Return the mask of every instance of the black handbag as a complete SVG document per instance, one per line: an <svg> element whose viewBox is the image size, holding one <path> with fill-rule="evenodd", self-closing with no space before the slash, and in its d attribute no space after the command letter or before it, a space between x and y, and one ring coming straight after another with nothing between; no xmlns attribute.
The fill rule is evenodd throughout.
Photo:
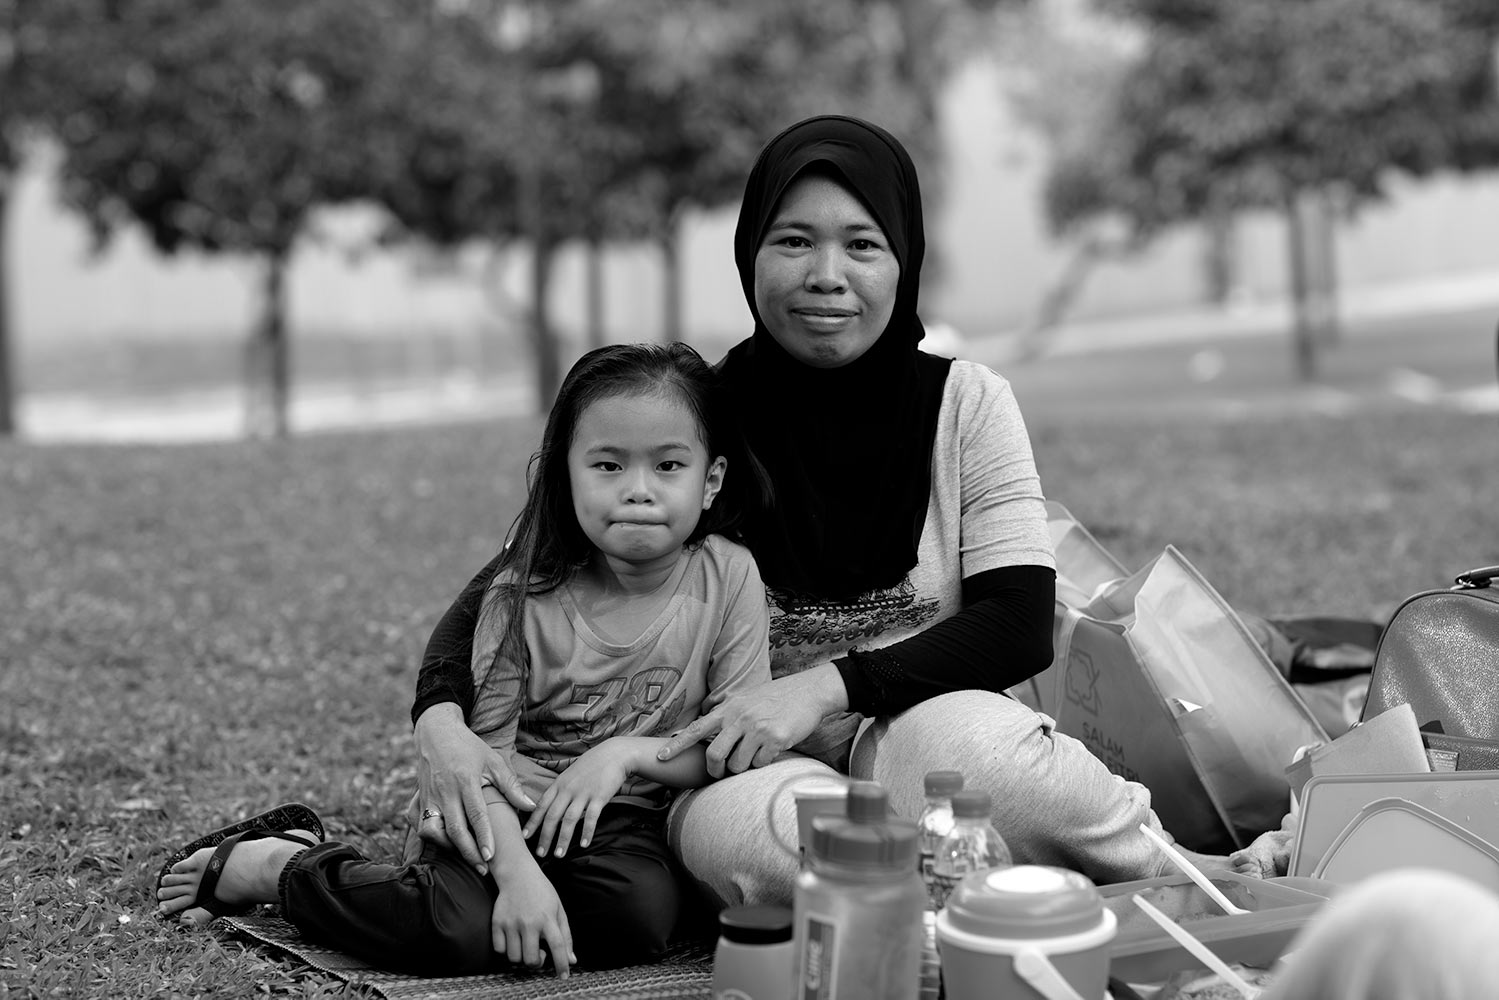
<svg viewBox="0 0 1499 1000"><path fill-rule="evenodd" d="M1457 577L1453 588L1421 592L1407 599L1394 612L1380 639L1362 718L1366 720L1402 703L1411 704L1434 770L1489 770L1499 765L1499 588L1489 586L1499 575L1499 565L1469 571Z"/></svg>

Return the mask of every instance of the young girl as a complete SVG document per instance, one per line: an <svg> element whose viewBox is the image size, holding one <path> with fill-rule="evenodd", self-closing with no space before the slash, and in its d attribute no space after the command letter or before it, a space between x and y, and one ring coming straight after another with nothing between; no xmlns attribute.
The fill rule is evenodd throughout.
<svg viewBox="0 0 1499 1000"><path fill-rule="evenodd" d="M528 496L483 603L472 656L471 728L506 757L535 810L520 813L492 788L484 789L496 851L485 875L465 863L438 830L425 830L419 858L403 865L370 862L348 845L322 841L322 825L306 806L285 806L202 837L177 852L158 878L158 913L193 925L264 902L276 902L305 936L393 970L452 975L484 971L498 958L540 966L545 948L563 978L573 962L597 968L647 962L665 949L685 904L684 881L666 846L663 825L670 789L696 787L709 780L702 750L662 763L655 754L669 736L732 694L769 679L767 607L763 585L748 550L729 539L745 506L762 496L758 481L727 430L713 371L694 350L676 344L611 346L588 353L569 371L549 416L539 452L533 457ZM724 489L729 455L745 460L734 495ZM423 825L443 820L427 809Z"/></svg>

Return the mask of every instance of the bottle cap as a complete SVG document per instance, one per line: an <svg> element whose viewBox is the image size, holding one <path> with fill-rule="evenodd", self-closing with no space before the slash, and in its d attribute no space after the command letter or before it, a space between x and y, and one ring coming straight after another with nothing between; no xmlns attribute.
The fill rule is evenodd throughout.
<svg viewBox="0 0 1499 1000"><path fill-rule="evenodd" d="M987 791L976 789L959 791L953 794L952 799L953 812L955 817L964 818L988 818L992 812L992 800L990 795Z"/></svg>
<svg viewBox="0 0 1499 1000"><path fill-rule="evenodd" d="M791 940L793 932L793 913L790 908L770 905L743 905L726 908L719 915L720 933L724 938L738 943L751 944L773 944Z"/></svg>
<svg viewBox="0 0 1499 1000"><path fill-rule="evenodd" d="M849 820L856 822L881 822L888 816L888 795L879 783L868 781L850 783L846 801L846 814Z"/></svg>
<svg viewBox="0 0 1499 1000"><path fill-rule="evenodd" d="M935 770L926 774L924 780L924 790L927 797L950 796L963 788L963 774L955 770Z"/></svg>
<svg viewBox="0 0 1499 1000"><path fill-rule="evenodd" d="M837 864L875 869L907 869L913 867L919 854L918 830L913 822L889 818L887 792L876 782L863 781L850 784L847 797L847 818L825 816L813 818L812 858Z"/></svg>
<svg viewBox="0 0 1499 1000"><path fill-rule="evenodd" d="M1041 939L1086 932L1096 928L1103 916L1103 900L1092 881L1080 873L1049 866L1021 865L973 872L960 881L947 901L945 913L952 927L987 937L1018 939Z"/></svg>
<svg viewBox="0 0 1499 1000"><path fill-rule="evenodd" d="M913 872L919 853L919 836L916 824L905 820L887 819L876 822L861 822L822 815L813 819L812 863L824 862L876 871Z"/></svg>

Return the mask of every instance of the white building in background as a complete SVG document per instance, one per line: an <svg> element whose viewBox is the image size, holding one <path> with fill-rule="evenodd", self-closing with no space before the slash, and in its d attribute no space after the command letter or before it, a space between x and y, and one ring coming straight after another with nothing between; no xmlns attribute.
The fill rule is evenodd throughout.
<svg viewBox="0 0 1499 1000"><path fill-rule="evenodd" d="M22 177L10 229L14 328L22 359L75 345L132 337L243 338L253 311L255 264L250 260L185 253L163 259L135 232L126 232L96 258L81 220L59 208L43 167ZM923 291L923 314L935 324L948 324L973 340L1023 327L1068 252L1047 237L1038 195L1045 166L1041 148L1009 119L994 65L978 62L957 76L942 105L948 154L941 203L927 206L928 241L939 270ZM409 250L361 250L374 223L368 212L344 211L322 220L323 242L305 244L295 256L290 282L291 322L295 337L346 334L448 342L448 346L490 338L520 338L502 303L525 296L525 255L495 260L479 248L435 267L432 256ZM1479 279L1499 273L1492 234L1499 229L1499 175L1400 185L1392 202L1369 210L1339 233L1339 270L1346 295L1441 277ZM1099 268L1073 312L1075 319L1103 318L1178 310L1200 302L1199 234L1186 231L1162 241L1139 259ZM688 218L682 247L685 329L708 350L747 334L750 323L732 260L732 209ZM610 339L642 339L660 336L660 276L656 252L651 247L616 247L606 255L606 318ZM1278 300L1285 286L1284 231L1278 217L1246 218L1241 233L1240 297L1251 303ZM555 279L553 309L561 334L580 342L585 318L582 250L564 251Z"/></svg>

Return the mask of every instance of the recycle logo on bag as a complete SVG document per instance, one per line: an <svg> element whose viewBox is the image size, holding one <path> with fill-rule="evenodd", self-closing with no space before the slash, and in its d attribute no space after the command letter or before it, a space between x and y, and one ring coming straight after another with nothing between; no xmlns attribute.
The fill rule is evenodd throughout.
<svg viewBox="0 0 1499 1000"><path fill-rule="evenodd" d="M1066 674L1066 697L1068 701L1095 715L1101 715L1101 699L1097 689L1100 673L1092 658L1084 651L1074 648L1069 651Z"/></svg>

